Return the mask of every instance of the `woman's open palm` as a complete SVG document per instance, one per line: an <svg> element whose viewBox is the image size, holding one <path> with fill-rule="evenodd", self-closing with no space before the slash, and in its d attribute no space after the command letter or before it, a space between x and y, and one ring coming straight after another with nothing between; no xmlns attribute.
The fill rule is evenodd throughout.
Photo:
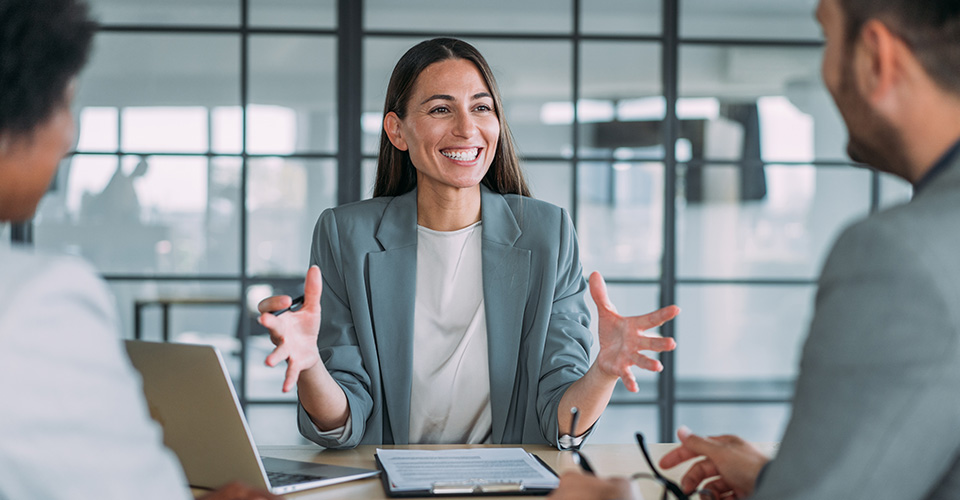
<svg viewBox="0 0 960 500"><path fill-rule="evenodd" d="M645 331L658 327L677 316L680 311L679 307L672 305L644 315L625 317L618 314L617 309L609 299L605 283L599 272L593 272L589 280L591 295L598 308L598 325L600 349L596 362L603 373L620 378L629 391L637 392L639 387L629 367L636 366L651 371L662 371L662 363L645 355L640 351L652 351L656 352L671 351L676 347L676 343L672 338L654 337L643 335Z"/></svg>

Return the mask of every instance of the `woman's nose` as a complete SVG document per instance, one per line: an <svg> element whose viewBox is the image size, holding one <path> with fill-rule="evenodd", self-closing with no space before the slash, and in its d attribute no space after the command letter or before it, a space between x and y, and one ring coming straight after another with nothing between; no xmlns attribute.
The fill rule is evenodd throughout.
<svg viewBox="0 0 960 500"><path fill-rule="evenodd" d="M468 137L472 136L477 127L474 118L468 113L459 113L455 120L453 134L459 137Z"/></svg>

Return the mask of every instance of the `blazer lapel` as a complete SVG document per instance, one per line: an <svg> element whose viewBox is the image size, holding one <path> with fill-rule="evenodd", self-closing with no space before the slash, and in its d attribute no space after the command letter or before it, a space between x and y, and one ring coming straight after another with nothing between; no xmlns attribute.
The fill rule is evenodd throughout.
<svg viewBox="0 0 960 500"><path fill-rule="evenodd" d="M492 429L492 443L502 442L515 384L524 309L528 292L531 251L513 246L522 233L513 213L503 197L481 186L482 192L481 208L483 225L482 234L482 265L483 289L487 330L491 397Z"/></svg>
<svg viewBox="0 0 960 500"><path fill-rule="evenodd" d="M414 315L416 283L417 235L416 189L392 200L385 210L375 237L385 250L368 254L370 298L377 350L380 364L385 403L395 444L409 444L409 419L412 372Z"/></svg>

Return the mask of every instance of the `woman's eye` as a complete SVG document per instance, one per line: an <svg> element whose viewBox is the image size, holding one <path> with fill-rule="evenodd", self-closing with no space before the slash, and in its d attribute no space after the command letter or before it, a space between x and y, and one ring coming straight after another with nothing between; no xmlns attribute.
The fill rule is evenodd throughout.
<svg viewBox="0 0 960 500"><path fill-rule="evenodd" d="M484 104L480 104L482 105L478 105L475 109L478 111L482 111L485 112L492 111L492 108L489 106Z"/></svg>
<svg viewBox="0 0 960 500"><path fill-rule="evenodd" d="M429 112L432 114L444 114L449 112L449 109L445 107L441 106L433 109Z"/></svg>

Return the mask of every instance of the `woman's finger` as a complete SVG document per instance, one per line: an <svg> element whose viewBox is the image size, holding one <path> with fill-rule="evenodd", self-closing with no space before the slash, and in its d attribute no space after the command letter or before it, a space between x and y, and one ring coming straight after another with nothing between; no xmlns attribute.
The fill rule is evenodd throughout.
<svg viewBox="0 0 960 500"><path fill-rule="evenodd" d="M653 372L659 372L663 370L663 366L661 362L651 358L642 354L636 353L631 360L633 365L645 370Z"/></svg>
<svg viewBox="0 0 960 500"><path fill-rule="evenodd" d="M633 349L637 351L649 351L658 352L671 351L676 348L676 342L673 338L657 337L653 337L641 335L637 335L634 341Z"/></svg>
<svg viewBox="0 0 960 500"><path fill-rule="evenodd" d="M673 319L680 313L680 309L677 305L672 305L644 315L628 317L631 327L644 331L656 328Z"/></svg>
<svg viewBox="0 0 960 500"><path fill-rule="evenodd" d="M297 365L298 363L288 362L283 388L284 393L288 392L293 389L296 385L301 370Z"/></svg>
<svg viewBox="0 0 960 500"><path fill-rule="evenodd" d="M281 362L289 358L289 354L287 350L285 345L278 346L266 357L265 362L267 366L274 367L278 365Z"/></svg>

